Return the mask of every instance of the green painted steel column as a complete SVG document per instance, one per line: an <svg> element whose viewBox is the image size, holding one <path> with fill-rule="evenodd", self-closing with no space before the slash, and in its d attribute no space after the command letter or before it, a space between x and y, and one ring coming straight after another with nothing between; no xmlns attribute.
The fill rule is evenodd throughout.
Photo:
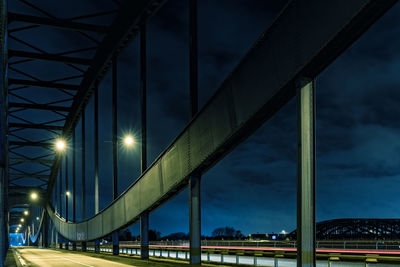
<svg viewBox="0 0 400 267"><path fill-rule="evenodd" d="M200 196L201 176L200 174L192 174L189 178L189 229L190 251L190 264L201 264L201 200ZM190 117L191 119L198 113L198 51L197 28L197 0L190 0L189 5L189 62L190 104Z"/></svg>
<svg viewBox="0 0 400 267"><path fill-rule="evenodd" d="M315 242L315 93L315 81L311 79L302 79L298 82L297 97L297 132L298 154L298 167L297 204L297 266L308 267L312 267L316 266Z"/></svg>
<svg viewBox="0 0 400 267"><path fill-rule="evenodd" d="M81 171L82 175L81 179L82 195L82 199L81 197L82 204L81 208L82 216L81 220L84 221L86 218L85 210L86 208L86 192L85 187L86 189L85 172L85 158L85 142L86 134L85 129L86 125L85 120L85 110L82 111L81 132L81 160L82 164ZM87 248L87 244L84 240L81 244L81 250L86 253Z"/></svg>
<svg viewBox="0 0 400 267"><path fill-rule="evenodd" d="M140 96L141 118L141 174L147 169L147 109L146 95L147 83L147 73L146 40L146 26L145 24L141 26L140 35ZM149 259L149 242L148 238L149 222L149 215L146 211L141 214L140 219L140 227L141 249L141 259Z"/></svg>
<svg viewBox="0 0 400 267"><path fill-rule="evenodd" d="M98 168L99 156L98 152L99 142L99 138L98 117L98 97L99 93L98 91L99 89L97 85L94 92L94 198L95 210L95 214L98 214L99 210L99 177ZM95 242L95 253L100 253L100 239L96 239Z"/></svg>
<svg viewBox="0 0 400 267"><path fill-rule="evenodd" d="M118 130L117 126L118 121L117 86L117 74L118 58L116 53L113 58L112 65L112 129L113 159L113 200L117 199L118 195ZM113 255L119 255L119 231L115 230L112 234L113 248Z"/></svg>
<svg viewBox="0 0 400 267"><path fill-rule="evenodd" d="M7 97L8 91L7 70L8 66L7 59L8 59L7 52L7 0L1 0L0 5L1 18L0 23L0 28L1 32L0 36L1 42L1 66L0 64L1 72L1 97L0 102L1 110L0 125L2 142L0 144L0 266L2 266L5 259L9 244L8 240L9 230L8 220L9 218L7 201L8 187L8 158L7 117L7 106L8 102Z"/></svg>

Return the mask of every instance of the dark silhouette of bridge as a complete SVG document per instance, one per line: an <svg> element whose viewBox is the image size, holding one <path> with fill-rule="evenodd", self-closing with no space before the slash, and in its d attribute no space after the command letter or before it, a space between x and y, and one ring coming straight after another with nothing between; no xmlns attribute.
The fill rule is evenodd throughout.
<svg viewBox="0 0 400 267"><path fill-rule="evenodd" d="M201 261L200 187L202 175L250 135L292 98L297 98L298 131L297 248L298 266L315 266L315 84L313 79L398 1L393 0L327 1L289 1L278 17L259 39L201 110L198 110L197 83L197 0L190 0L189 54L190 58L190 122L153 163L147 163L147 107L146 92L148 80L146 24L166 1L158 0L115 1L118 5L106 12L67 19L60 19L25 0L20 1L42 14L37 16L8 12L6 0L1 0L1 98L0 189L0 251L3 260L8 247L8 233L25 232L27 242L49 246L51 236L58 236L59 247L68 247L72 241L72 249L86 250L88 241L95 241L95 252L100 252L99 239L111 234L113 238L113 254L119 254L118 230L140 221L141 257L146 260L149 256L148 227L150 213L185 188L189 187L190 215L190 263L195 264ZM141 175L124 193L118 195L117 164L117 85L118 57L131 40L140 39L140 99L141 121L140 127ZM103 210L99 210L98 170L99 166L99 137L98 88L108 71L112 80L112 105L113 185L113 202ZM88 42L79 47L59 47L60 54L37 48L33 42L34 34L27 34L24 40L16 37L16 31L30 31L38 27L48 29L51 36L53 29L77 33ZM399 233L393 222L377 228L373 220L326 221L318 234L327 238L356 234L362 236L371 229L382 236L389 231ZM81 221L77 221L76 206L86 207L86 169L85 154L93 154L95 203L95 215L89 218L82 208ZM38 78L32 70L23 68L25 62L36 64L49 61L55 66L74 70L77 74L61 78L56 68L48 71L48 77ZM50 90L45 99L25 96L22 89L33 87ZM79 152L81 157L81 202L77 203L76 185L77 181L76 159ZM80 21L113 13L106 26ZM90 99L94 99L93 118L84 117ZM81 148L76 147L77 134L75 129L81 123ZM85 150L85 141L89 138L94 139L94 151ZM86 136L85 127L89 123L94 127L94 136ZM72 192L63 192L62 188L71 188L66 177L72 176ZM38 218L40 222L38 229L29 226ZM8 39L20 44L15 47L9 46ZM41 209L40 216L34 216L38 208ZM67 210L62 212L63 200ZM8 28L17 22L19 27ZM72 208L72 218L67 216Z"/></svg>

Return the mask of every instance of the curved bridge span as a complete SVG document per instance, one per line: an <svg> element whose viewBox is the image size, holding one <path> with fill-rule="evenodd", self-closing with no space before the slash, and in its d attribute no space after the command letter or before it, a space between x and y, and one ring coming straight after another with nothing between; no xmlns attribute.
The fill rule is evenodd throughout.
<svg viewBox="0 0 400 267"><path fill-rule="evenodd" d="M141 256L148 259L148 215L183 189L189 186L190 198L190 263L201 263L200 198L200 177L253 133L293 98L297 98L298 144L298 212L297 255L298 263L316 264L315 213L315 78L398 1L392 0L323 1L313 0L306 1L290 0L273 23L260 37L240 62L227 77L201 110L197 111L197 0L189 0L190 28L189 32L191 120L168 147L148 167L146 152L146 89L147 79L146 40L146 23L162 7L166 0L113 1L119 6L116 10L85 16L86 18L109 14L114 14L108 25L96 25L79 21L83 18L59 19L24 0L20 0L44 16L34 16L7 12L7 0L1 0L2 95L0 103L2 115L0 119L2 139L0 146L1 190L19 192L7 202L6 194L0 194L0 205L8 208L0 210L0 229L20 230L22 208L32 210L30 199L41 199L36 202L44 211L39 226L41 233L34 234L28 225L24 229L34 243L42 239L44 246L48 246L49 220L57 232L69 241L82 242L82 249L86 250L87 241L99 242L100 238L113 234L115 255L119 253L118 230L141 220ZM113 102L112 109L113 127L113 165L117 160L117 107L116 103L117 59L127 45L140 34L140 77L141 137L142 161L140 177L121 194L117 192L117 173L115 168L113 175L114 183L113 202L102 211L98 211L98 88L108 71L112 68ZM61 218L53 204L53 191L57 184L57 177L61 171L63 159L67 160L65 154L54 152L54 143L60 137L76 145L75 129L81 119L83 156L85 152L85 109L93 96L95 105L95 179L96 215L86 219L84 208L81 223L74 218ZM91 47L82 48L55 54L42 50L15 37L12 33L40 26L73 31L96 44ZM32 74L14 69L13 65L31 61L50 62L73 68L80 73L72 77L39 79ZM57 98L43 104L18 94L18 90L27 87L49 88L68 96L68 100ZM34 130L45 130L52 134L52 139L30 139ZM8 47L8 37L31 48L27 51L22 51ZM46 112L47 122L35 122L31 110ZM7 251L7 230L1 233L0 251ZM339 229L333 227L331 222L325 222L323 226L328 236ZM22 167L27 162L40 166L43 170L35 171ZM21 179L29 179L28 185L35 180L36 186L23 186L17 182ZM13 28L8 33L8 25L14 22L25 24L22 28ZM27 130L30 136L22 138L14 133ZM9 69L25 77L8 77ZM72 56L86 51L92 51L91 56ZM18 149L27 147L39 149L33 152L26 150L22 153ZM85 170L83 166L82 191L85 192ZM8 96L11 92L19 101L8 101ZM28 222L34 221L33 215L26 213ZM29 112L19 117L10 114L21 112ZM39 150L51 153L37 156ZM77 84L63 82L77 79ZM100 40L89 34L101 36ZM61 150L67 145L61 142ZM18 61L7 62L17 57ZM9 221L5 215L9 210ZM100 249L96 242L96 251Z"/></svg>

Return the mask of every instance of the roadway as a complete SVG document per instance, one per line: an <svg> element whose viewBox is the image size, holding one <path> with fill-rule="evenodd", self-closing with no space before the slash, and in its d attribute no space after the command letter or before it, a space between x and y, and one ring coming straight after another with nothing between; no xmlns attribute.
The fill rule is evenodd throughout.
<svg viewBox="0 0 400 267"><path fill-rule="evenodd" d="M111 266L116 267L129 267L127 266L145 267L149 266L158 267L187 266L187 264L180 262L160 262L152 260L147 261L136 258L106 255L94 255L94 253L85 253L62 250L46 249L27 247L25 248L19 248L15 250L22 266L30 266L34 267L38 266L43 267L50 267L54 266L61 267L80 267L84 266L89 267L100 267L104 266L109 267Z"/></svg>

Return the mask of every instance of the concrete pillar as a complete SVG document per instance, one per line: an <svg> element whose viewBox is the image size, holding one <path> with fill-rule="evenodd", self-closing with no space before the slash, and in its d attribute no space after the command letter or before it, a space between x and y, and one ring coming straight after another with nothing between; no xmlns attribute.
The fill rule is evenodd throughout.
<svg viewBox="0 0 400 267"><path fill-rule="evenodd" d="M306 267L312 267L316 266L315 242L315 109L314 80L308 79L303 79L298 82L297 101L297 129L298 151L298 175L297 198L297 266Z"/></svg>
<svg viewBox="0 0 400 267"><path fill-rule="evenodd" d="M144 259L148 259L149 257L149 238L148 234L149 228L149 216L148 212L145 212L141 214L140 219L140 225L141 245L141 258Z"/></svg>
<svg viewBox="0 0 400 267"><path fill-rule="evenodd" d="M81 246L83 246L81 248L82 252L86 252L87 250L87 242L82 242Z"/></svg>
<svg viewBox="0 0 400 267"><path fill-rule="evenodd" d="M190 177L189 184L189 228L190 250L190 264L201 264L201 216L200 193L200 182L201 180L200 175L194 175Z"/></svg>

